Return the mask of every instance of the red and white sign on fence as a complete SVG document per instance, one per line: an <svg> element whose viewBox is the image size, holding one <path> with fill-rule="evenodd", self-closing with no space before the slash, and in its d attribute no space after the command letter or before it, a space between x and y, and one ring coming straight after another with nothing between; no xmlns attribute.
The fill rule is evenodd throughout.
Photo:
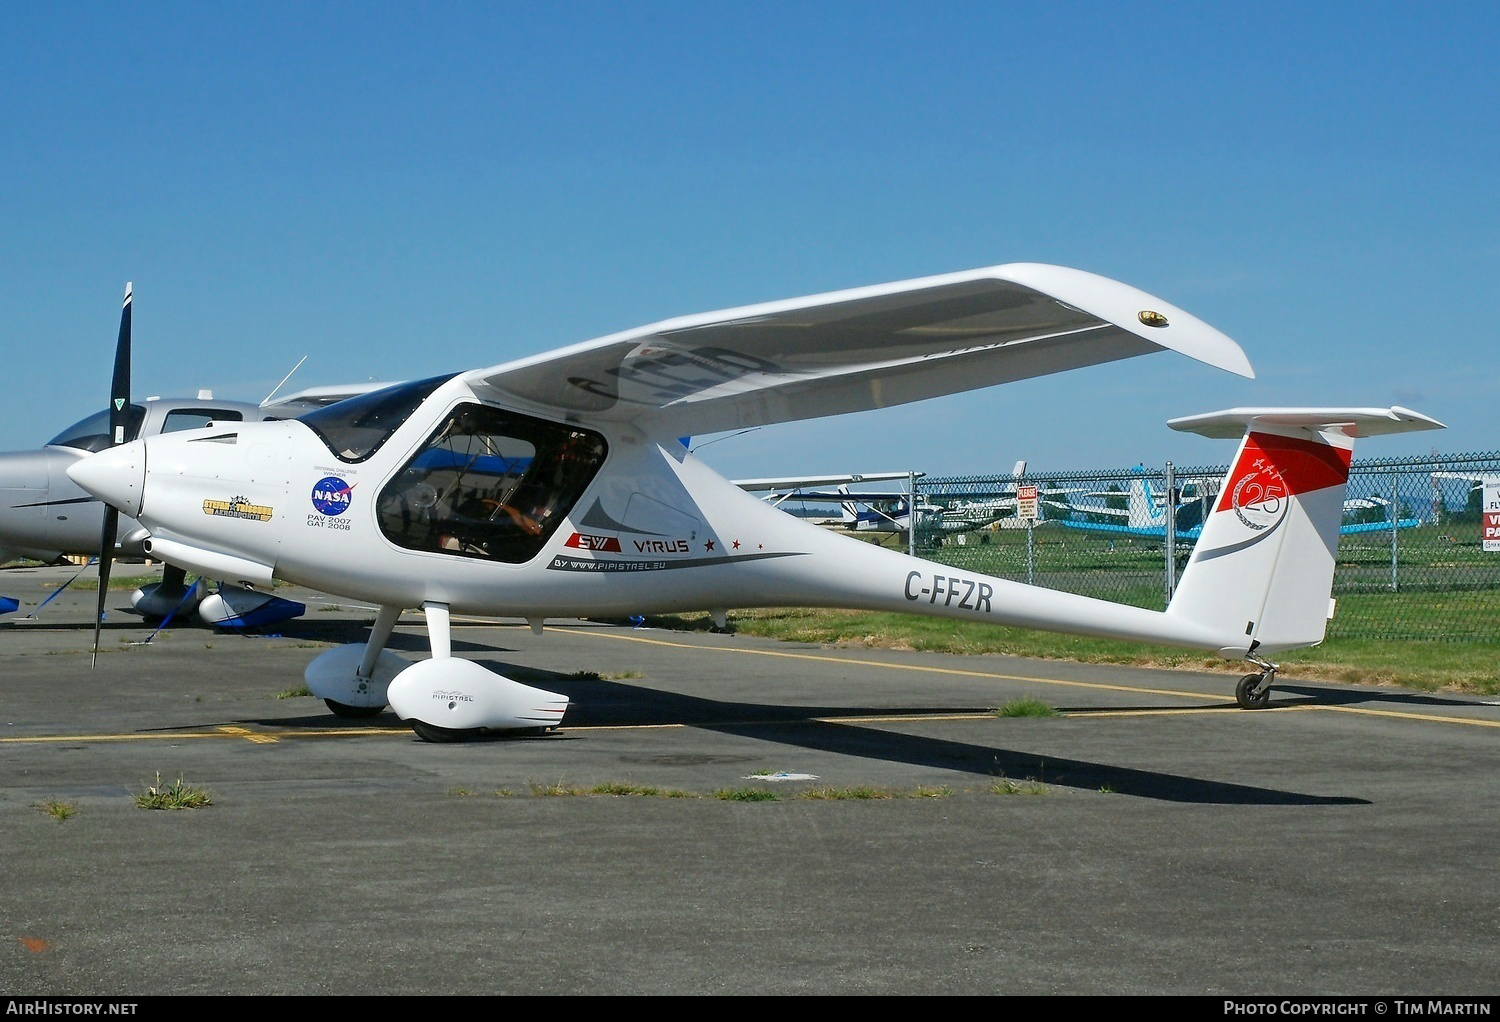
<svg viewBox="0 0 1500 1022"><path fill-rule="evenodd" d="M1017 517L1026 520L1036 520L1039 516L1039 497L1037 485L1018 485L1017 490ZM1499 531L1496 537L1500 537Z"/></svg>
<svg viewBox="0 0 1500 1022"><path fill-rule="evenodd" d="M1500 478L1489 476L1484 479L1481 525L1482 549L1487 552L1500 552Z"/></svg>

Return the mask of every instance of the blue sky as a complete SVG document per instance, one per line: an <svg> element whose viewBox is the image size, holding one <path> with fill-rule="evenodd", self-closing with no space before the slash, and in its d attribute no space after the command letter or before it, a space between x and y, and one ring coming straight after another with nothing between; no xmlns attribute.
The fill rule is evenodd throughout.
<svg viewBox="0 0 1500 1022"><path fill-rule="evenodd" d="M1370 441L1355 456L1500 449L1500 348L1488 317L1500 290L1498 6L1492 3L991 3L420 3L6 4L1 53L0 349L7 356L0 450L31 447L104 403L121 288L135 281L136 395L196 393L259 400L306 354L291 387L422 376L497 363L680 314L1013 261L1060 262L1121 279L1193 312L1241 342L1260 378L1248 382L1169 353L866 415L767 428L704 446L703 457L729 477L852 471L1005 472L1021 457L1040 470L1227 461L1228 445L1168 431L1166 419L1241 404L1404 404L1449 423L1449 431Z"/></svg>

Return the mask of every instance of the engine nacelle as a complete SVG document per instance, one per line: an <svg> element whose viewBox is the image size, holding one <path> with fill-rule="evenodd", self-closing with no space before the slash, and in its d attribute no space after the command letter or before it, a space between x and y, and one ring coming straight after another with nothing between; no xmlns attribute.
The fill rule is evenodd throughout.
<svg viewBox="0 0 1500 1022"><path fill-rule="evenodd" d="M131 605L145 617L163 619L172 616L186 617L195 612L204 596L204 588L201 582L195 582L192 586L180 585L170 585L164 582L148 584L134 591L131 597Z"/></svg>
<svg viewBox="0 0 1500 1022"><path fill-rule="evenodd" d="M494 673L474 662L445 656L418 662L406 669L390 684L386 695L390 706L402 720L418 721L453 733L480 730L548 729L559 725L570 701L567 697L528 686Z"/></svg>

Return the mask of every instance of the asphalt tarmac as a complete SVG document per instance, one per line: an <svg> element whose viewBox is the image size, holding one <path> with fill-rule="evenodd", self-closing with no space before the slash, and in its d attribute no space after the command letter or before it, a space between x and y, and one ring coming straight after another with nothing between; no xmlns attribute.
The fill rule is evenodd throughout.
<svg viewBox="0 0 1500 1022"><path fill-rule="evenodd" d="M0 626L1 994L104 996L263 994L1029 994L1480 997L1500 993L1500 706L1465 697L1295 681L1279 682L1265 711L1234 707L1235 671L1214 674L791 644L734 635L558 621L538 637L520 622L454 621L454 653L574 700L559 732L428 745L388 713L368 721L342 721L299 690L306 661L334 643L362 640L368 609L321 595L279 589L310 608L274 635L223 634L189 623L155 633L114 591L97 666L90 670L92 592L66 593L24 620L71 572L53 568L0 570L0 592L23 602ZM160 779L207 791L213 804L192 810L145 811L134 800ZM419 615L405 616L391 646L417 660L427 654ZM1060 717L1000 717L989 711L1023 697L1045 701Z"/></svg>

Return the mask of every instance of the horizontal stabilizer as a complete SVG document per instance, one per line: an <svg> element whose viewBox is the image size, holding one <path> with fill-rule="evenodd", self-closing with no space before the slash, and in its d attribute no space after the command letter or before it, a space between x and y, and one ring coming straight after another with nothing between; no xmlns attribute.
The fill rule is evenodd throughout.
<svg viewBox="0 0 1500 1022"><path fill-rule="evenodd" d="M1443 424L1429 417L1399 406L1389 408L1367 407L1241 407L1169 420L1168 425L1174 429L1220 439L1238 439L1252 422L1262 425L1296 427L1318 431L1336 431L1353 438L1445 428Z"/></svg>

